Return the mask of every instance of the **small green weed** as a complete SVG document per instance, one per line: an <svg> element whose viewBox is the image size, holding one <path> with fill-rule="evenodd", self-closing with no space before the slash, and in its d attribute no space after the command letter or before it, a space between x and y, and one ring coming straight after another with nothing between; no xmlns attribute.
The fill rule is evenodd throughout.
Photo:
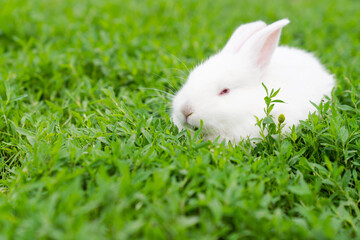
<svg viewBox="0 0 360 240"><path fill-rule="evenodd" d="M262 143L266 145L266 150L270 152L274 151L274 144L281 144L281 131L283 128L283 122L285 121L285 117L282 113L278 117L277 125L274 120L274 116L270 115L276 103L284 103L283 101L278 99L274 99L277 95L281 89L275 90L273 89L269 92L267 88L263 82L262 85L266 91L266 95L264 99L266 106L264 109L265 117L260 119L255 115L256 120L256 124L259 128L259 132L261 139L253 139L256 140L262 140ZM275 134L278 137L274 137Z"/></svg>

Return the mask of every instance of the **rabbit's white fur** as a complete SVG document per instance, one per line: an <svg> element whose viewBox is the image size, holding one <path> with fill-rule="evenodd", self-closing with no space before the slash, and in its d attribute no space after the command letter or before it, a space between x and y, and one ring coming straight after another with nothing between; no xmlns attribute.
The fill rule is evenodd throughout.
<svg viewBox="0 0 360 240"><path fill-rule="evenodd" d="M261 83L265 84L269 90L281 88L276 98L284 101L286 103L277 103L271 113L277 120L277 116L284 113L286 126L298 125L299 120L305 120L309 113L317 110L309 101L319 104L325 95L330 95L335 83L333 76L329 74L317 59L311 54L299 49L287 47L277 47L282 28L290 22L286 18L267 26L264 22L260 21L242 25L235 31L222 51L211 57L191 71L187 81L182 88L173 99L173 105L172 120L179 128L200 126L200 120L203 120L203 129L207 138L212 140L219 136L228 141L236 142L245 137L257 137L260 129L255 125L256 121L255 116L260 118L264 117L265 102L264 101L265 91ZM230 89L227 94L218 94L224 89Z"/></svg>

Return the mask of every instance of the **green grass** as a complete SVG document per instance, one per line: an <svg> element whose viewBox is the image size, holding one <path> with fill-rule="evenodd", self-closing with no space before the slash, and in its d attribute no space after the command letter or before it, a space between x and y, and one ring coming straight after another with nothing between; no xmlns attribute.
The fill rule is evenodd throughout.
<svg viewBox="0 0 360 240"><path fill-rule="evenodd" d="M359 58L360 48L360 2L356 0L250 1L176 1L160 0L156 1L42 0L0 0L0 239L286 239L360 239L360 128L360 78ZM292 22L284 30L280 42L312 51L337 78L337 86L330 104L319 105L320 113L313 114L277 145L265 140L254 147L246 141L235 146L203 141L198 131L195 137L186 132L179 132L169 119L170 100L163 91L171 93L181 86L189 68L222 48L232 32L239 24L261 19L269 23L287 16Z"/></svg>

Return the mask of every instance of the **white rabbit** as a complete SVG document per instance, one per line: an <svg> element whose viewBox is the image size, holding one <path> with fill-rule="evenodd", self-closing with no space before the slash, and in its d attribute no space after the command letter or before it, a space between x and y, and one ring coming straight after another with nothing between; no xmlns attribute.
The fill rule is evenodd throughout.
<svg viewBox="0 0 360 240"><path fill-rule="evenodd" d="M305 120L310 112L317 110L309 101L319 105L325 94L330 96L335 80L312 54L295 48L280 46L278 44L282 28L290 22L286 19L282 19L268 26L261 21L245 24L238 27L222 50L192 70L188 77L187 81L173 99L172 120L179 129L199 127L202 119L205 138L212 140L219 136L221 140L237 142L242 138L259 136L259 128L255 125L256 121L255 116L263 118L265 105L264 99L265 93L262 83L266 85L268 89L281 90L276 97L286 103L276 103L272 113L276 120L279 114L285 114L285 125L290 126L299 124L299 120Z"/></svg>

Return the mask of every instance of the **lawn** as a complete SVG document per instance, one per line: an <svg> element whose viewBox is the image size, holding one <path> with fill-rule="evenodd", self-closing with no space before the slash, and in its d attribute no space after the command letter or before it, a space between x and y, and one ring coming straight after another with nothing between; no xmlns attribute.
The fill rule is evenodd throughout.
<svg viewBox="0 0 360 240"><path fill-rule="evenodd" d="M195 1L146 0L142 1L96 0L0 0L0 239L268 239L360 239L360 233L360 86L360 26L360 1L312 0L241 1L237 0ZM280 43L312 51L336 77L337 83L331 100L318 106L320 112L312 114L287 136L280 141L265 140L253 146L247 139L234 146L219 142L203 141L199 129L194 136L187 131L179 132L170 120L171 96L183 84L189 69L221 49L235 28L240 24L261 19L268 23L287 17L292 21L284 29Z"/></svg>

